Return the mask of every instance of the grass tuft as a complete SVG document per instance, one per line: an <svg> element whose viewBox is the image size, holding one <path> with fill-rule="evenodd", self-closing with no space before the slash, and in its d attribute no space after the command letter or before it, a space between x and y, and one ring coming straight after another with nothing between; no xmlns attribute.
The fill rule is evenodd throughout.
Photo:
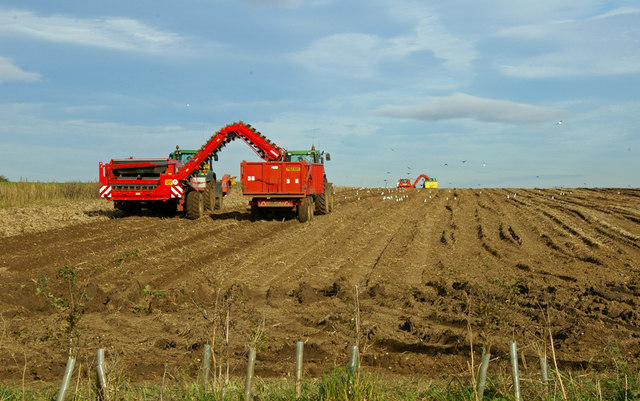
<svg viewBox="0 0 640 401"><path fill-rule="evenodd" d="M340 367L332 370L328 373L323 375L317 390L317 400L322 401L372 401L380 399L379 393L376 389L376 380L371 376L363 373L356 369L345 367Z"/></svg>

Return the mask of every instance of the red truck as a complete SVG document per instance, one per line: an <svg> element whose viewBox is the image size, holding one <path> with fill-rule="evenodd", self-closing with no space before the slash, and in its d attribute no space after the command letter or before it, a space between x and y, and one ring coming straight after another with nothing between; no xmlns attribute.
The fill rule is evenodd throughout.
<svg viewBox="0 0 640 401"><path fill-rule="evenodd" d="M217 199L223 195L222 183L216 180L215 175L210 169L203 186L201 171L217 159L217 153L231 141L240 138L265 162L257 162L270 166L278 166L282 163L288 163L291 157L305 159L298 166L306 171L313 171L313 174L298 177L300 186L295 192L280 186L268 187L257 192L243 193L248 196L258 195L251 202L254 217L262 211L275 207L282 209L283 205L277 205L270 200L277 197L283 202L289 199L292 209L297 210L300 221L308 221L314 212L325 213L329 211L329 203L332 199L333 188L326 180L323 166L324 154L313 150L306 152L288 152L273 143L249 125L241 121L226 126L217 132L196 152L186 164L172 158L144 159L114 159L107 163L99 163L100 196L114 203L115 207L127 211L137 210L144 207L167 211L185 211L186 217L193 219L202 217L207 210L213 210L222 203ZM271 180L274 178L253 174L255 181ZM258 205L257 198L266 201Z"/></svg>

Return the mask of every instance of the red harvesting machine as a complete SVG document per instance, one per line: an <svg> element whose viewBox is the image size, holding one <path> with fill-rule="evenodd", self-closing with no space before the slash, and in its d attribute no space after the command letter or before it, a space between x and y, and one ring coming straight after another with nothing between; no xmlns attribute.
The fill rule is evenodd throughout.
<svg viewBox="0 0 640 401"><path fill-rule="evenodd" d="M185 211L186 217L194 219L202 217L205 213L220 207L230 179L228 175L218 182L210 168L213 160L217 160L217 153L231 141L240 138L265 162L243 162L241 166L244 196L252 196L251 204L252 218L260 217L268 210L297 211L299 220L304 222L312 218L314 212L323 213L330 211L333 199L333 186L327 182L323 164L325 155L313 149L300 156L300 151L288 152L274 144L251 126L240 121L226 126L214 134L191 158L186 164L174 159L114 159L107 163L99 163L100 196L114 202L116 208L131 212L147 207L168 212ZM271 173L277 170L287 172L279 176ZM300 161L290 161L291 157L301 157ZM291 178L297 187L289 185ZM204 178L202 171L208 171ZM290 175L297 171L297 177Z"/></svg>
<svg viewBox="0 0 640 401"><path fill-rule="evenodd" d="M427 188L438 188L438 181L435 179L428 176L422 173L412 184L411 180L407 178L403 178L398 181L397 188L416 188L416 186L421 179L425 179L422 187Z"/></svg>

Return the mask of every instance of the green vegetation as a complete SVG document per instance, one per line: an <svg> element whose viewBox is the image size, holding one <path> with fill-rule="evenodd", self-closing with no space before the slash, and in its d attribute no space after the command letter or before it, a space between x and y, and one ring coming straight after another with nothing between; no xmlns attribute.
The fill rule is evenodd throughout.
<svg viewBox="0 0 640 401"><path fill-rule="evenodd" d="M124 252L121 257L114 259L113 262L114 266L119 266L125 261L129 258L135 256L139 256L139 249L135 248L131 250Z"/></svg>
<svg viewBox="0 0 640 401"><path fill-rule="evenodd" d="M138 313L142 312L151 313L152 311L152 302L154 298L158 298L164 296L164 290L152 290L151 286L147 284L142 291L138 291L138 295L140 295L143 297L136 306L132 308L133 313Z"/></svg>
<svg viewBox="0 0 640 401"><path fill-rule="evenodd" d="M362 374L357 369L345 368L337 368L322 376L316 391L317 395L307 398L314 400L356 401L372 401L382 399L380 392L375 390L377 383L373 376Z"/></svg>
<svg viewBox="0 0 640 401"><path fill-rule="evenodd" d="M429 400L448 401L476 401L476 396L472 386L464 383L461 377L453 377L436 381L417 378L388 376L382 377L363 371L358 373L345 368L336 368L327 373L320 379L306 379L300 401L425 401ZM210 384L204 388L194 380L181 380L169 374L164 382L158 377L158 384L135 385L121 378L111 382L110 395L112 400L176 400L220 401L243 400L243 379L237 378L224 390L219 382L214 390ZM567 400L597 401L602 400L623 401L640 399L640 378L637 374L630 376L617 372L602 373L582 372L575 375L563 374L566 385ZM252 392L255 400L296 401L293 379L264 379L256 381ZM547 387L541 382L533 380L522 384L522 399L548 401L565 399L553 379ZM489 377L485 390L484 400L513 401L514 397L511 378L505 374ZM24 400L41 401L54 399L58 386L54 384L49 386L25 390ZM86 385L88 378L80 379L80 386L68 395L67 400L89 400L96 399L94 387ZM0 386L0 401L23 400L23 392L18 384L10 386Z"/></svg>
<svg viewBox="0 0 640 401"><path fill-rule="evenodd" d="M44 336L40 339L44 341L51 339L63 337L69 345L69 354L75 356L79 343L79 323L84 313L85 302L90 301L91 297L86 294L87 286L89 282L88 277L84 284L78 284L79 275L78 268L65 265L64 267L58 270L56 276L58 290L52 289L48 276L40 276L37 280L36 295L44 296L58 318L60 326L47 328Z"/></svg>
<svg viewBox="0 0 640 401"><path fill-rule="evenodd" d="M66 183L53 183L31 182L22 181L20 182L9 182L4 176L0 176L0 208L19 207L62 204L66 202L73 201L92 200L98 198L99 183L94 183L70 182Z"/></svg>

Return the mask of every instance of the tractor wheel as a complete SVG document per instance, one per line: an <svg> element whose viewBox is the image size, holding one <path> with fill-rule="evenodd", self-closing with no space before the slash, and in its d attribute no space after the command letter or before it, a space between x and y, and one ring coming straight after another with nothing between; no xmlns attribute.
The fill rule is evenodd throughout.
<svg viewBox="0 0 640 401"><path fill-rule="evenodd" d="M316 206L315 211L319 214L326 214L330 212L329 205L331 195L329 191L330 190L330 186L325 177L323 187L324 192L316 196Z"/></svg>
<svg viewBox="0 0 640 401"><path fill-rule="evenodd" d="M198 219L204 216L204 201L203 197L201 193L196 191L191 191L187 193L186 206L186 217L190 219Z"/></svg>
<svg viewBox="0 0 640 401"><path fill-rule="evenodd" d="M333 186L332 184L328 184L327 198L327 208L328 212L332 212L334 208L334 199Z"/></svg>
<svg viewBox="0 0 640 401"><path fill-rule="evenodd" d="M297 206L297 216L298 220L302 223L306 222L310 220L310 216L313 212L310 210L310 206L309 197L305 197L302 202L302 203Z"/></svg>
<svg viewBox="0 0 640 401"><path fill-rule="evenodd" d="M309 217L308 219L309 221L313 219L315 211L316 208L314 199L312 196L308 196L307 198L309 202L309 207L308 209Z"/></svg>
<svg viewBox="0 0 640 401"><path fill-rule="evenodd" d="M223 205L223 197L224 195L222 191L222 187L221 182L216 182L215 187L214 196L213 194L214 202L213 200L214 208L217 209L221 209Z"/></svg>
<svg viewBox="0 0 640 401"><path fill-rule="evenodd" d="M215 189L216 181L212 180L208 182L202 195L203 198L204 208L205 211L213 211L215 207Z"/></svg>

